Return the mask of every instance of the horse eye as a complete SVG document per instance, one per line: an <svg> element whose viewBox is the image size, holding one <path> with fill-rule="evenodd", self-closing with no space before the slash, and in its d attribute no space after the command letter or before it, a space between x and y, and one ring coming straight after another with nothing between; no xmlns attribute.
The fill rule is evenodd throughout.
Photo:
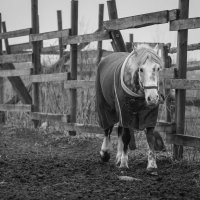
<svg viewBox="0 0 200 200"><path fill-rule="evenodd" d="M141 68L138 70L141 72L143 72L143 69Z"/></svg>
<svg viewBox="0 0 200 200"><path fill-rule="evenodd" d="M157 68L157 71L160 71L160 68Z"/></svg>

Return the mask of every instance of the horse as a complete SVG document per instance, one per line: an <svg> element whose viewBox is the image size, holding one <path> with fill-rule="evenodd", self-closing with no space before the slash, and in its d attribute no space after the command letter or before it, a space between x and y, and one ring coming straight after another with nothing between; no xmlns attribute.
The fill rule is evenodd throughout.
<svg viewBox="0 0 200 200"><path fill-rule="evenodd" d="M111 150L112 148L110 136L114 126L117 124L118 136L118 143L117 148L116 163L121 168L128 168L128 157L129 143L131 138L131 134L130 130L134 129L144 130L146 134L146 138L149 146L148 157L147 172L154 175L157 175L156 151L161 151L165 149L163 141L160 135L154 131L156 125L158 114L159 103L164 100L159 90L159 71L163 69L163 64L162 60L158 54L158 47L154 49L147 47L142 47L133 50L131 53L123 52L116 52L104 57L98 65L97 74L95 82L96 96L96 107L100 125L104 131L104 137L100 152L100 156L103 162L109 162Z"/></svg>

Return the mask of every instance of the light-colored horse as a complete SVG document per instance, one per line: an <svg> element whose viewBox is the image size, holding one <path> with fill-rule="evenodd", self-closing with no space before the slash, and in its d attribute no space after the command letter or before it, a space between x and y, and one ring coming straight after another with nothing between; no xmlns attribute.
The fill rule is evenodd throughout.
<svg viewBox="0 0 200 200"><path fill-rule="evenodd" d="M117 149L116 162L121 168L124 167L128 168L128 147L131 137L130 132L130 128L135 128L144 129L146 134L148 144L149 144L148 158L147 171L155 175L157 168L155 150L155 145L156 141L159 141L159 150L163 150L164 146L163 142L159 135L154 133L154 128L156 124L158 112L158 108L160 99L159 86L159 72L162 68L162 59L157 55L158 49L154 49L143 47L135 50L129 54L123 53L116 53L103 59L99 65L98 69L96 82L97 104L97 110L99 115L100 123L105 132L105 136L101 147L100 156L103 161L108 161L110 157L111 147L111 141L110 136L115 122L119 122L118 133L118 145Z"/></svg>

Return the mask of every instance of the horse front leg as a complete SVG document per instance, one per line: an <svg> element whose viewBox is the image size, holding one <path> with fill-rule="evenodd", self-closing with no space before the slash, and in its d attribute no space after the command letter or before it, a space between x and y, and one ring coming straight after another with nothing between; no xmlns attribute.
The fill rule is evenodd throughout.
<svg viewBox="0 0 200 200"><path fill-rule="evenodd" d="M154 127L149 127L148 129L147 127L145 134L146 132L146 136L149 148L148 153L148 157L147 172L150 174L154 175L158 175L157 170L156 156L155 149L155 145L156 139L154 133Z"/></svg>
<svg viewBox="0 0 200 200"><path fill-rule="evenodd" d="M110 136L113 128L113 126L105 130L104 138L103 141L100 152L100 156L102 161L104 162L108 162L110 158L110 153L112 149L111 140Z"/></svg>
<svg viewBox="0 0 200 200"><path fill-rule="evenodd" d="M118 129L118 145L117 149L116 164L120 164L120 168L128 168L128 147L131 137L130 132L128 128L124 128L119 126Z"/></svg>

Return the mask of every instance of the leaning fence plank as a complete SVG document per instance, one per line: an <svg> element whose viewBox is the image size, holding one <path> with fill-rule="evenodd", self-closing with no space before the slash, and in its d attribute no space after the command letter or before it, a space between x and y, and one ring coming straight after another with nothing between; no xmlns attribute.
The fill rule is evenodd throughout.
<svg viewBox="0 0 200 200"><path fill-rule="evenodd" d="M10 77L23 76L30 75L30 69L13 69L11 70L0 70L0 77Z"/></svg>
<svg viewBox="0 0 200 200"><path fill-rule="evenodd" d="M32 106L28 104L24 104L20 105L16 104L0 104L0 111L8 111L23 112L31 112Z"/></svg>
<svg viewBox="0 0 200 200"><path fill-rule="evenodd" d="M121 32L118 30L114 30L110 31L110 33L112 40L111 44L113 48L114 51L117 52L126 52L126 48ZM107 1L107 3L109 19L112 20L118 19L118 15L116 3L116 0L109 0L111 1Z"/></svg>
<svg viewBox="0 0 200 200"><path fill-rule="evenodd" d="M11 63L15 63L28 62L32 62L32 53L28 53L24 54L14 54L4 55L0 56L0 64Z"/></svg>
<svg viewBox="0 0 200 200"><path fill-rule="evenodd" d="M189 29L193 29L200 28L200 17L196 18L183 19L172 21L170 24L170 31L175 31Z"/></svg>
<svg viewBox="0 0 200 200"><path fill-rule="evenodd" d="M166 11L163 11L151 13L140 15L128 17L116 19L111 20L107 21L104 22L104 27L108 30L120 30L132 28L139 28L156 24L161 24L166 23L170 20L172 20L168 17L171 16L173 20L174 19L176 18L175 15L169 15L169 11L165 10Z"/></svg>
<svg viewBox="0 0 200 200"><path fill-rule="evenodd" d="M70 29L63 29L65 30L55 31L49 32L37 34L31 34L29 37L30 42L39 41L52 39L57 38L68 37L69 35Z"/></svg>
<svg viewBox="0 0 200 200"><path fill-rule="evenodd" d="M32 99L26 87L20 77L8 77L8 79L10 82L13 88L20 99L22 103L27 104L32 104ZM9 39L5 39L5 49L7 54L11 54L10 46L8 40ZM8 70L15 69L15 67L13 63L7 63L9 64L4 64L3 67ZM5 33L7 32L6 25L7 24L3 23L3 30Z"/></svg>
<svg viewBox="0 0 200 200"><path fill-rule="evenodd" d="M26 36L30 34L31 34L31 28L26 28L28 29L23 29L14 31L10 31L5 33L1 33L0 35L0 39L4 39L17 37Z"/></svg>
<svg viewBox="0 0 200 200"><path fill-rule="evenodd" d="M177 134L172 134L168 133L170 134L166 134L166 142L170 144L173 144L186 146L199 148L200 146L200 137L192 136Z"/></svg>

